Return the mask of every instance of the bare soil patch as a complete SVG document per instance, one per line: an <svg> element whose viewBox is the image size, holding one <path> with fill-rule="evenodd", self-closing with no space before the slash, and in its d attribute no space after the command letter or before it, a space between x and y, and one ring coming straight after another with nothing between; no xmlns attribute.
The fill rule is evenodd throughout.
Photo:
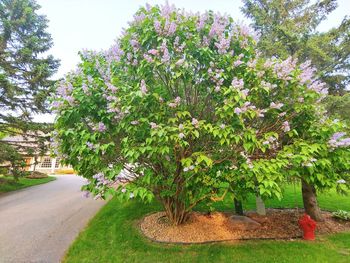
<svg viewBox="0 0 350 263"><path fill-rule="evenodd" d="M234 214L217 212L210 214L205 214L197 212L191 212L189 219L185 224L178 226L172 226L167 219L164 212L159 212L151 214L145 217L140 224L140 228L144 235L154 241L174 243L201 243L217 241L226 241L246 239L294 239L302 236L302 232L299 228L298 224L298 220L303 214L303 210L298 209L267 209L267 216L261 216L253 212L246 213L247 218L242 220L232 216ZM350 231L350 222L338 220L333 218L330 212L322 212L326 221L317 223L316 234L328 234L347 231Z"/></svg>

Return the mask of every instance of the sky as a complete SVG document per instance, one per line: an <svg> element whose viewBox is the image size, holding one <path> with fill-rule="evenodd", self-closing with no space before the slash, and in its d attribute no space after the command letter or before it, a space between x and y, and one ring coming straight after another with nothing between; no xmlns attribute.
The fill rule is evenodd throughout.
<svg viewBox="0 0 350 263"><path fill-rule="evenodd" d="M109 48L120 34L123 27L127 27L127 22L132 20L133 14L137 11L139 7L148 3L152 5L165 3L165 0L57 0L36 0L41 7L38 13L46 15L49 21L48 27L48 31L52 36L54 45L48 53L61 60L61 65L57 73L54 77L56 78L63 77L64 74L74 69L79 60L78 52L84 49L103 50ZM168 2L186 10L199 11L211 10L229 14L237 21L249 22L239 10L243 3L239 0L169 0ZM338 8L320 25L319 30L323 31L335 26L339 25L345 15L350 15L350 0L338 0ZM35 121L50 122L54 120L52 115L41 115L35 117Z"/></svg>

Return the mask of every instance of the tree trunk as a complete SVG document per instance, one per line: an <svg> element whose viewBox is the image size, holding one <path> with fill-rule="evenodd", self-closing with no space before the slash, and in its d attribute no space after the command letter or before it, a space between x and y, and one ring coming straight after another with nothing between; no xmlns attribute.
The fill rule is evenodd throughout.
<svg viewBox="0 0 350 263"><path fill-rule="evenodd" d="M36 155L34 158L34 163L33 172L36 171L37 159L38 159Z"/></svg>
<svg viewBox="0 0 350 263"><path fill-rule="evenodd" d="M304 180L302 178L302 194L305 211L311 218L317 221L324 221L323 217L322 216L321 211L318 205L316 195L316 190L314 186L310 184L309 184Z"/></svg>
<svg viewBox="0 0 350 263"><path fill-rule="evenodd" d="M242 202L239 200L235 198L234 199L235 213L239 215L243 215L243 209Z"/></svg>
<svg viewBox="0 0 350 263"><path fill-rule="evenodd" d="M166 200L162 200L163 205L167 216L171 224L176 226L185 223L188 218L188 212L186 211L186 207L184 203L178 200L171 198L166 198Z"/></svg>
<svg viewBox="0 0 350 263"><path fill-rule="evenodd" d="M257 213L260 215L266 215L266 211L264 202L261 198L260 196L256 196L256 205Z"/></svg>
<svg viewBox="0 0 350 263"><path fill-rule="evenodd" d="M11 161L11 172L13 176L14 180L15 181L17 182L19 177L18 168L17 170L16 163L12 163Z"/></svg>

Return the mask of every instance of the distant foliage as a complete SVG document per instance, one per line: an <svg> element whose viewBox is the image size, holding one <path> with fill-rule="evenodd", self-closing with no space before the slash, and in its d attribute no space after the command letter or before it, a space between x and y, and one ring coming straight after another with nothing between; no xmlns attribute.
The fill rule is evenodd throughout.
<svg viewBox="0 0 350 263"><path fill-rule="evenodd" d="M280 58L285 58L292 56L299 59L301 63L311 59L313 64L318 70L318 74L321 80L326 83L330 93L344 95L350 82L350 22L349 17L344 17L339 26L333 25L331 29L325 32L319 32L318 26L327 19L330 14L338 7L336 0L319 0L315 1L303 0L295 0L291 1L279 0L243 0L243 5L242 10L245 15L252 20L252 26L260 34L259 48L267 57L276 56Z"/></svg>

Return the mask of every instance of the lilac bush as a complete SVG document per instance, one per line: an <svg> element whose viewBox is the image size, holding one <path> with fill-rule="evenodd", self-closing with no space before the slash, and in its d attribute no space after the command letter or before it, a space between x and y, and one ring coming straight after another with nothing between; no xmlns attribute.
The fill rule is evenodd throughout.
<svg viewBox="0 0 350 263"><path fill-rule="evenodd" d="M308 62L300 65L294 59L280 60L276 58L263 59L256 49L256 38L246 26L235 23L231 17L209 12L202 14L188 13L167 4L163 6L146 6L137 12L127 28L110 49L105 52L83 51L78 70L67 75L58 88L54 104L57 115L56 126L59 151L66 156L65 160L81 175L90 180L84 189L102 197L112 193L127 198L140 198L146 202L156 198L161 202L172 224L180 224L185 221L189 212L197 203L219 199L230 189L233 193L251 192L268 197L281 195L280 183L286 178L280 169L301 164L291 163L290 155L296 156L289 146L306 134L316 119L320 118L317 103L326 93L325 87L314 75L315 71ZM343 139L332 139L329 134L329 147L340 144Z"/></svg>

